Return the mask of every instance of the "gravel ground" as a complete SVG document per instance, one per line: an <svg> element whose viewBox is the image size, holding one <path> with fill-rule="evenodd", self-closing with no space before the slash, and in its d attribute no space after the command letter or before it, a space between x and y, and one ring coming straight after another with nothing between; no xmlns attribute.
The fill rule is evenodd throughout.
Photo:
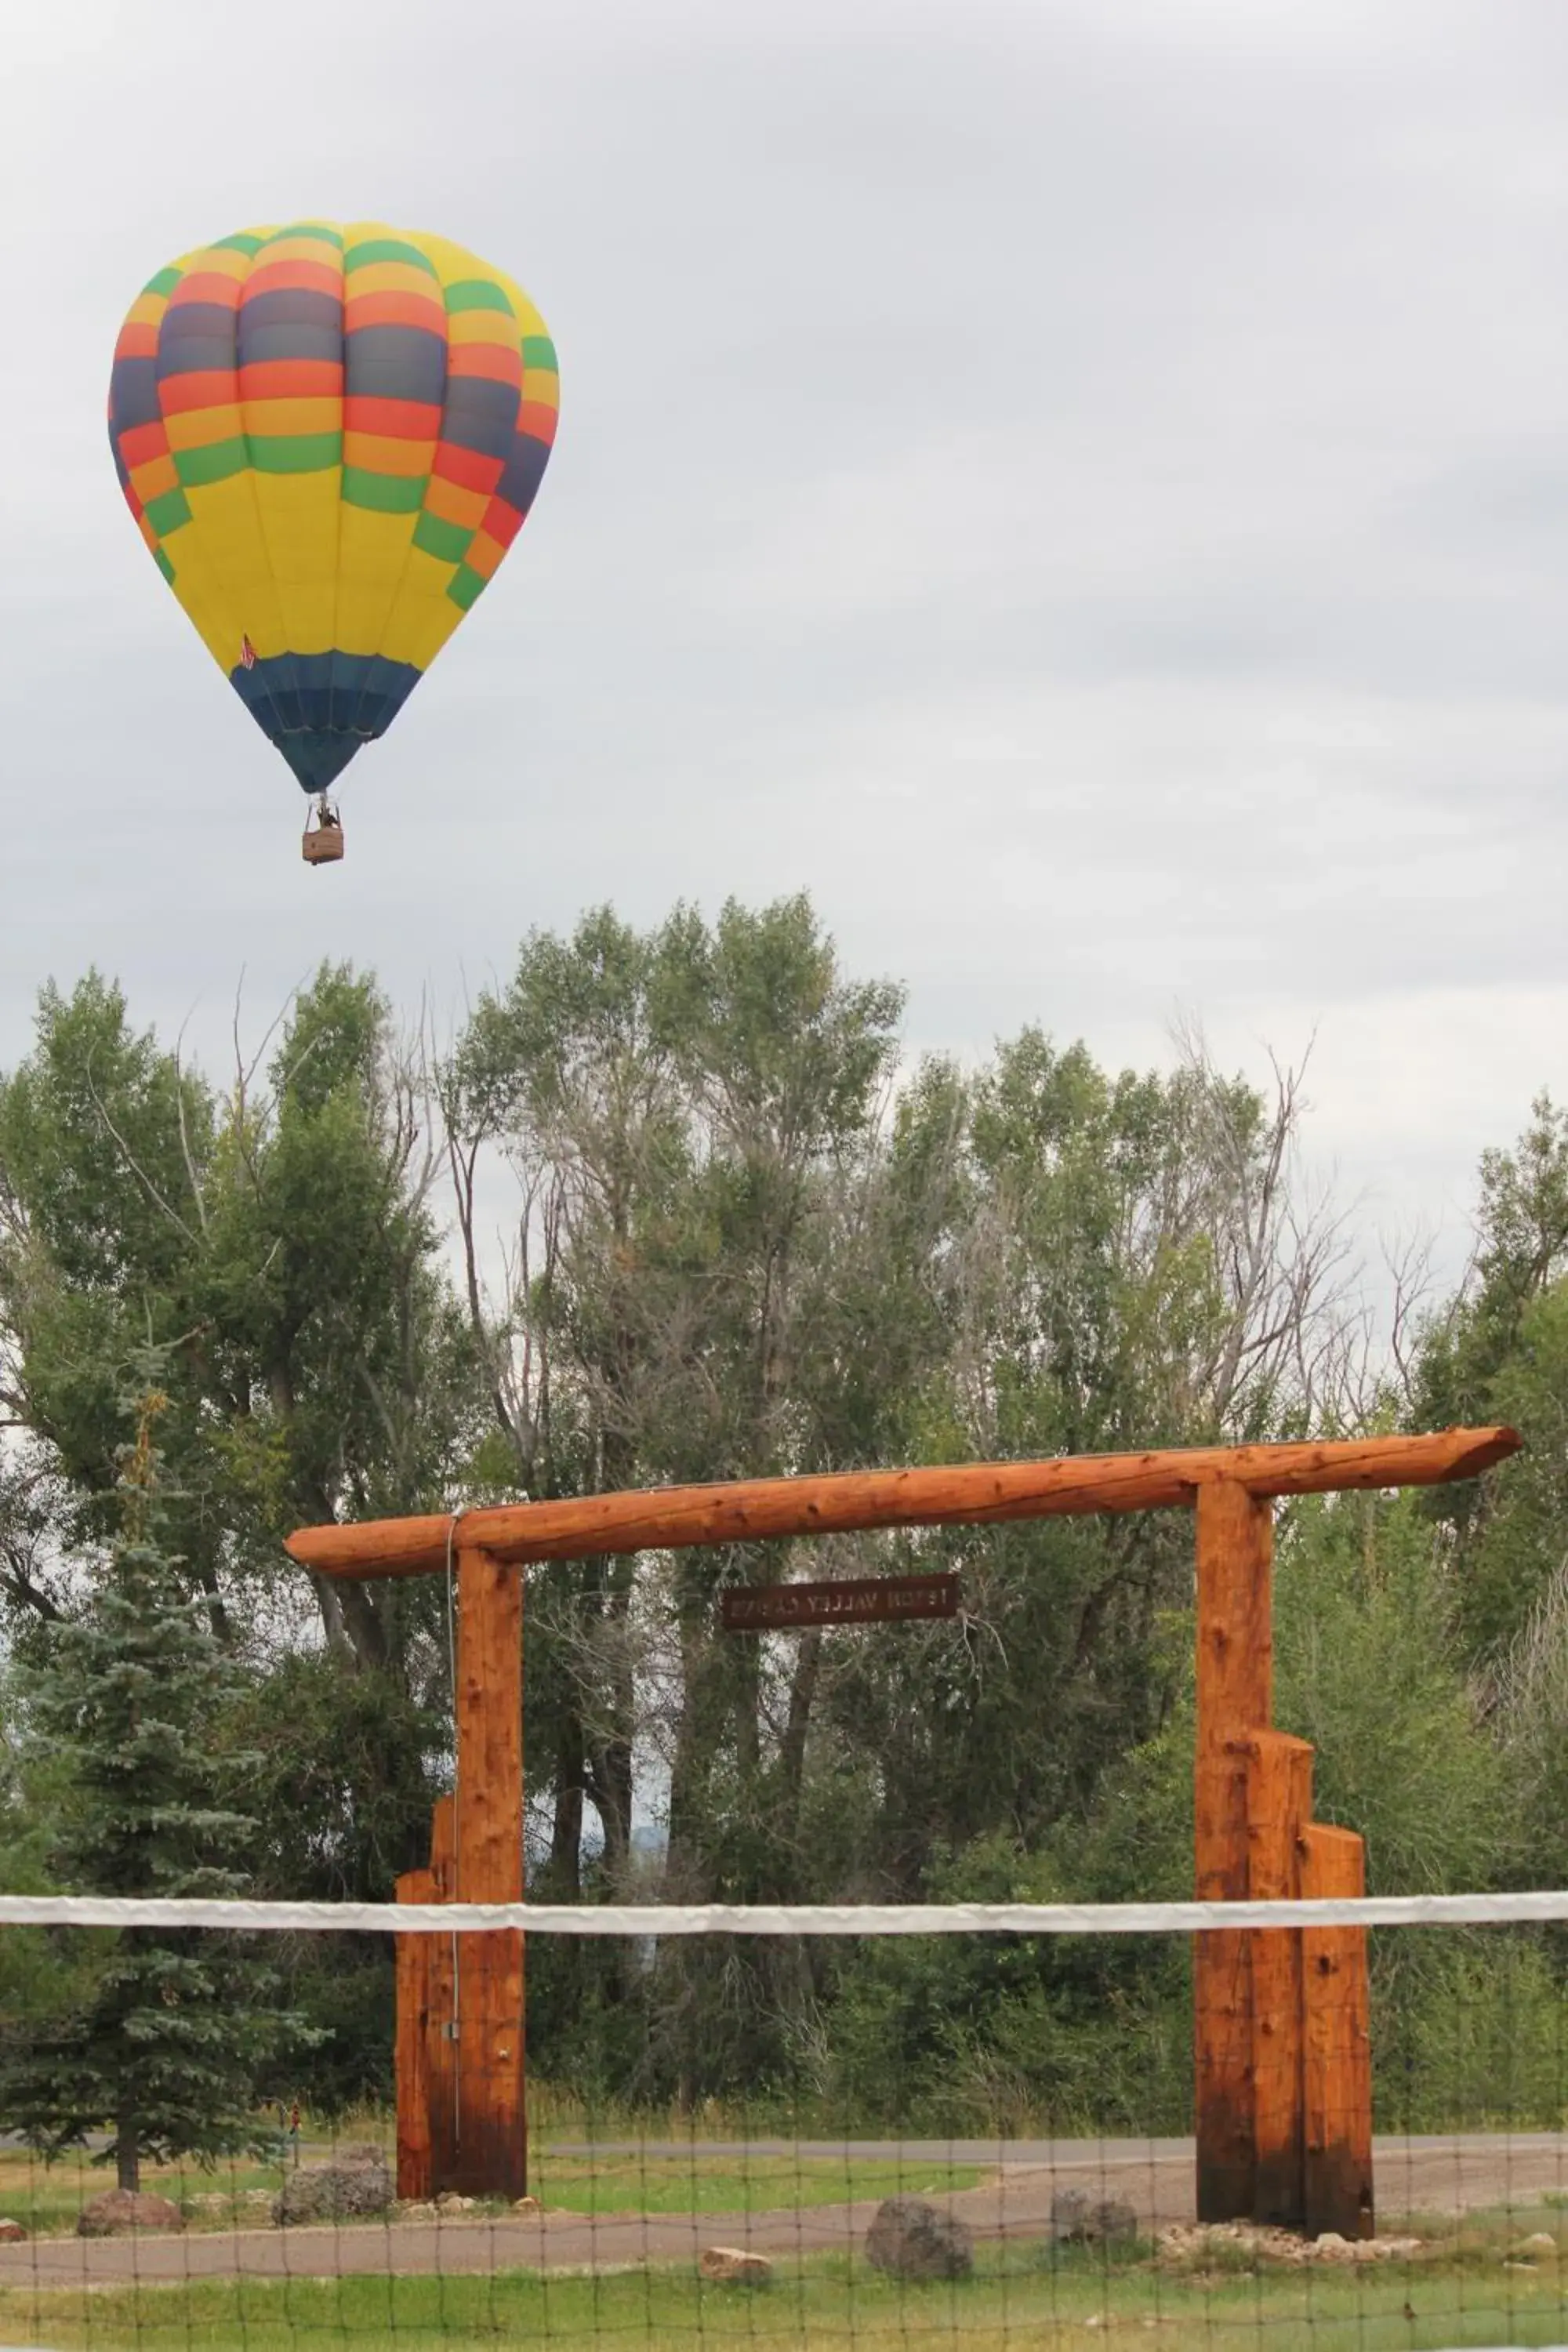
<svg viewBox="0 0 1568 2352"><path fill-rule="evenodd" d="M693 2260L706 2245L730 2244L777 2254L846 2250L860 2242L877 2207L874 2200L744 2214L595 2218L563 2212L490 2219L230 2231L124 2240L42 2239L0 2248L0 2285L55 2287L138 2278L152 2282L241 2274L321 2278L351 2273L469 2273L523 2268L584 2271ZM1145 2225L1193 2220L1193 2149L1190 2141L1018 2143L1000 2152L994 2142L850 2143L752 2142L749 2154L876 2157L1000 2164L993 2182L931 2200L963 2218L981 2237L1044 2235L1056 2191L1075 2187L1131 2202ZM1458 2213L1470 2209L1537 2203L1544 2192L1568 2193L1568 2134L1384 2140L1376 2148L1379 2231L1412 2213ZM737 2154L734 2143L647 2145L647 2155Z"/></svg>

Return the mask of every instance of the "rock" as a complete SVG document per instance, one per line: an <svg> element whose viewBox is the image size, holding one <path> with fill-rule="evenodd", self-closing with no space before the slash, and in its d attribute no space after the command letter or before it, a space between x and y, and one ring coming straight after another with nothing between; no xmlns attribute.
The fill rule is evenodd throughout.
<svg viewBox="0 0 1568 2352"><path fill-rule="evenodd" d="M514 2214L525 2217L539 2216L542 2210L539 2199L531 2195L526 2195L513 2201L511 2210Z"/></svg>
<svg viewBox="0 0 1568 2352"><path fill-rule="evenodd" d="M273 2205L273 2218L281 2225L367 2218L385 2213L394 2202L394 2182L379 2149L374 2161L335 2162L292 2171Z"/></svg>
<svg viewBox="0 0 1568 2352"><path fill-rule="evenodd" d="M117 2189L100 2193L84 2207L77 2221L77 2234L86 2237L108 2236L127 2232L178 2231L184 2228L184 2218L177 2203L154 2192L136 2192Z"/></svg>
<svg viewBox="0 0 1568 2352"><path fill-rule="evenodd" d="M1090 2215L1091 2237L1108 2242L1123 2242L1136 2238L1139 2229L1139 2218L1136 2209L1126 2200L1112 2199L1103 2200L1094 2207Z"/></svg>
<svg viewBox="0 0 1568 2352"><path fill-rule="evenodd" d="M1052 2237L1059 2242L1069 2242L1080 2234L1089 2212L1090 2200L1086 2191L1074 2189L1058 2189L1053 2193L1050 2217Z"/></svg>
<svg viewBox="0 0 1568 2352"><path fill-rule="evenodd" d="M1512 2249L1514 2258L1528 2261L1554 2261L1558 2259L1559 2251L1556 2240L1547 2231L1537 2231L1526 2237Z"/></svg>
<svg viewBox="0 0 1568 2352"><path fill-rule="evenodd" d="M969 2226L919 2198L894 2198L882 2201L867 2235L865 2252L872 2266L890 2275L906 2279L953 2279L970 2275L973 2270L973 2239Z"/></svg>
<svg viewBox="0 0 1568 2352"><path fill-rule="evenodd" d="M772 2277L772 2263L766 2256L739 2249L716 2246L702 2251L700 2260L700 2275L706 2280L721 2283L757 2285L768 2284Z"/></svg>
<svg viewBox="0 0 1568 2352"><path fill-rule="evenodd" d="M442 2216L456 2215L469 2212L477 2209L478 2200L472 2197L451 2191L439 2194L435 2201L437 2214Z"/></svg>
<svg viewBox="0 0 1568 2352"><path fill-rule="evenodd" d="M1412 2235L1351 2242L1338 2232L1326 2232L1314 2242L1277 2227L1242 2223L1221 2224L1170 2224L1158 2231L1156 2252L1164 2263L1189 2272L1235 2270L1238 2254L1257 2266L1267 2263L1290 2266L1314 2263L1361 2264L1410 2258L1421 2252L1423 2241Z"/></svg>
<svg viewBox="0 0 1568 2352"><path fill-rule="evenodd" d="M1060 2189L1052 2196L1051 2231L1054 2241L1064 2243L1110 2242L1135 2238L1138 2231L1137 2210L1122 2200L1091 2200L1086 2192L1077 2189Z"/></svg>
<svg viewBox="0 0 1568 2352"><path fill-rule="evenodd" d="M435 2203L426 2200L411 2200L398 2204L397 2218L401 2222L427 2223L433 2222L438 2218Z"/></svg>
<svg viewBox="0 0 1568 2352"><path fill-rule="evenodd" d="M26 2241L28 2233L25 2226L11 2217L0 2217L0 2243L12 2243Z"/></svg>

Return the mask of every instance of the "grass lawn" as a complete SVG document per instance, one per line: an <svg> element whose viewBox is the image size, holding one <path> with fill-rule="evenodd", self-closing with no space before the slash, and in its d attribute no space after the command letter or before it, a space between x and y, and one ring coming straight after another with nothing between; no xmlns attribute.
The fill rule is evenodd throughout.
<svg viewBox="0 0 1568 2352"><path fill-rule="evenodd" d="M0 2215L20 2221L33 2235L73 2234L82 2206L115 2184L113 2169L74 2156L47 2166L25 2152L0 2150ZM194 2165L142 2168L142 2186L182 2204L202 2200L188 2210L187 2226L200 2229L231 2229L236 2226L256 2226L258 2215L263 2220L285 2177L279 2167L243 2162L207 2172Z"/></svg>
<svg viewBox="0 0 1568 2352"><path fill-rule="evenodd" d="M886 2160L777 2157L560 2157L535 2147L531 2165L531 2187L545 2207L589 2215L748 2213L973 2188L988 2177L982 2168L935 2164L924 2159ZM269 2206L285 2176L278 2168L249 2164L205 2174L195 2168L143 2168L142 2186L185 2206L188 2228L207 2231L269 2226ZM21 2221L33 2236L72 2235L81 2206L114 2182L107 2169L70 2158L47 2168L26 2156L0 2152L0 2214Z"/></svg>
<svg viewBox="0 0 1568 2352"><path fill-rule="evenodd" d="M756 2213L904 2195L933 2194L978 2187L990 2176L984 2168L939 2164L926 2159L851 2159L784 2156L648 2158L626 2155L567 2158L536 2148L531 2157L530 2187L546 2209L561 2209L586 2214Z"/></svg>
<svg viewBox="0 0 1568 2352"><path fill-rule="evenodd" d="M853 2345L858 2352L910 2352L911 2347L957 2341L972 2352L1026 2347L1090 2352L1107 2338L1217 2352L1424 2352L1440 2346L1547 2346L1568 2338L1567 2282L1559 2264L1505 2269L1509 2249L1534 2218L1517 2214L1468 2222L1407 2262L1353 2268L1278 2266L1173 2273L1142 2255L1110 2270L1090 2251L1057 2254L1028 2244L979 2247L974 2278L958 2284L901 2288L844 2255L778 2263L771 2285L751 2290L705 2285L684 2265L547 2280L530 2274L226 2282L40 2294L0 2291L0 2341L119 2352L121 2347L235 2347L257 2352L395 2342L399 2352L520 2339L579 2352L613 2342L648 2352L717 2347L782 2347Z"/></svg>

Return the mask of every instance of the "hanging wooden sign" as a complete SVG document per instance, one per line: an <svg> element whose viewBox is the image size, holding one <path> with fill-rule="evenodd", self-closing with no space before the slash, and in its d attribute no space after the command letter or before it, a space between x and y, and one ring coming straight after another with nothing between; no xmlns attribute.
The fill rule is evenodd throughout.
<svg viewBox="0 0 1568 2352"><path fill-rule="evenodd" d="M726 1588L721 1594L721 1622L729 1631L805 1630L816 1626L913 1619L950 1618L958 1612L959 1578L955 1572L891 1576L859 1580Z"/></svg>

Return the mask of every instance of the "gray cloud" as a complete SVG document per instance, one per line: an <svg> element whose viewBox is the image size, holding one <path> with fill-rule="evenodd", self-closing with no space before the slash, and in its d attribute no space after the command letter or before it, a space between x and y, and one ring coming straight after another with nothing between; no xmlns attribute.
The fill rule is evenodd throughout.
<svg viewBox="0 0 1568 2352"><path fill-rule="evenodd" d="M974 0L970 7L583 4L551 15L479 0L439 21L412 0L281 1L247 26L195 0L79 0L21 26L5 152L7 318L26 320L24 363L1 376L0 742L14 817L0 887L0 1055L20 1051L37 980L98 961L123 975L137 1008L221 1053L238 968L259 1014L323 952L375 962L399 996L452 1008L533 923L560 925L602 897L649 919L673 901L810 886L853 962L909 980L910 1042L976 1050L1028 1017L1134 1058L1156 1057L1177 1004L1251 1068L1318 1028L1320 1130L1351 1181L1401 1213L1462 1202L1474 1160L1560 1069L1568 549L1567 16L1549 0L1300 8L1231 0ZM153 268L208 234L309 208L439 226L516 271L542 303L563 352L563 437L535 513L500 582L344 793L352 854L339 873L306 874L293 846L302 803L159 583L118 500L101 433L107 357L125 303Z"/></svg>

